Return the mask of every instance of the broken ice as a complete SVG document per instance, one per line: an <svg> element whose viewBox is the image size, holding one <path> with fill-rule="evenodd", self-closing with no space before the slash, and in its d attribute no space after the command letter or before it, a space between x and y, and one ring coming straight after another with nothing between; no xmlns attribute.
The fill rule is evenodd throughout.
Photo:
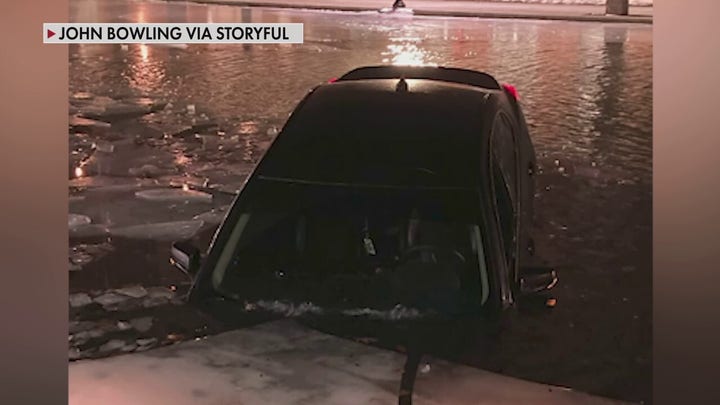
<svg viewBox="0 0 720 405"><path fill-rule="evenodd" d="M153 298L163 298L167 300L171 300L174 296L174 292L167 288L163 287L151 287L148 291L149 296Z"/></svg>
<svg viewBox="0 0 720 405"><path fill-rule="evenodd" d="M68 215L68 226L70 229L77 228L84 225L89 225L92 221L90 217L84 215L76 214L72 214L72 213Z"/></svg>
<svg viewBox="0 0 720 405"><path fill-rule="evenodd" d="M225 216L227 211L227 207L220 207L222 208L217 208L197 215L192 219L197 220L202 220L207 224L216 225L222 222Z"/></svg>
<svg viewBox="0 0 720 405"><path fill-rule="evenodd" d="M107 153L113 153L115 149L115 145L111 143L107 142L99 142L95 144L95 148L98 152Z"/></svg>
<svg viewBox="0 0 720 405"><path fill-rule="evenodd" d="M123 321L118 321L116 325L118 329L118 330L123 331L128 330L132 328L132 326L130 323Z"/></svg>
<svg viewBox="0 0 720 405"><path fill-rule="evenodd" d="M105 255L114 249L109 243L104 243L104 244L88 245L83 244L72 247L69 253L69 258L71 265L82 266Z"/></svg>
<svg viewBox="0 0 720 405"><path fill-rule="evenodd" d="M90 224L69 229L70 236L77 238L86 238L107 235L109 231L107 227L103 225L95 224Z"/></svg>
<svg viewBox="0 0 720 405"><path fill-rule="evenodd" d="M109 352L117 350L122 348L126 345L124 341L115 339L108 342L102 345L99 349L100 352Z"/></svg>
<svg viewBox="0 0 720 405"><path fill-rule="evenodd" d="M145 190L134 193L137 198L152 201L177 202L199 202L208 203L212 202L212 195L204 192L193 190L187 190L183 188L179 188L175 189L163 189Z"/></svg>
<svg viewBox="0 0 720 405"><path fill-rule="evenodd" d="M114 290L117 293L134 298L142 298L148 294L147 290L141 286L132 286L130 287L126 287Z"/></svg>
<svg viewBox="0 0 720 405"><path fill-rule="evenodd" d="M76 308L87 305L93 302L92 301L92 300L88 294L84 293L76 293L78 294L73 294L69 296L69 300L71 307Z"/></svg>
<svg viewBox="0 0 720 405"><path fill-rule="evenodd" d="M131 239L146 239L162 241L167 241L186 240L192 238L204 225L203 221L179 221L149 224L137 225L115 228L110 230L111 235L123 237Z"/></svg>
<svg viewBox="0 0 720 405"><path fill-rule="evenodd" d="M123 352L130 352L134 351L137 347L137 345L132 343L125 346L120 349Z"/></svg>
<svg viewBox="0 0 720 405"><path fill-rule="evenodd" d="M72 349L69 349L68 358L70 360L76 360L82 357L81 354L81 353L78 349L74 348L70 348Z"/></svg>
<svg viewBox="0 0 720 405"><path fill-rule="evenodd" d="M118 304L123 302L129 299L130 297L110 292L94 298L94 301L105 307L106 306L110 306Z"/></svg>

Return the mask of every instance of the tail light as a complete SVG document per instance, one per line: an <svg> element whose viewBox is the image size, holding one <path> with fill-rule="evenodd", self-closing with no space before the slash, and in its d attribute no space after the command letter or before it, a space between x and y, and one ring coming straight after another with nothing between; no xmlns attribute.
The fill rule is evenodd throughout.
<svg viewBox="0 0 720 405"><path fill-rule="evenodd" d="M332 78L328 80L328 83L334 83L338 81L338 78Z"/></svg>
<svg viewBox="0 0 720 405"><path fill-rule="evenodd" d="M512 96L515 100L519 100L519 95L517 89L513 86L509 84L503 84L502 86L505 91Z"/></svg>

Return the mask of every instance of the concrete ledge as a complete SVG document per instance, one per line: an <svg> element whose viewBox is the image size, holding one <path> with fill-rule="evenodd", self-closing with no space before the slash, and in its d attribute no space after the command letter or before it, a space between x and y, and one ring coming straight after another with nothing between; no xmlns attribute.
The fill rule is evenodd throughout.
<svg viewBox="0 0 720 405"><path fill-rule="evenodd" d="M398 393L406 356L398 352L385 350L319 332L288 319L277 321L147 351L95 360L83 360L70 363L68 370L69 403L73 405L132 404L210 405L217 404L293 404L308 403L320 405L349 404L394 405L398 403ZM499 405L621 405L625 403L563 388L519 379L426 356L423 360L427 368L417 373L412 402L418 405L474 405L480 403Z"/></svg>

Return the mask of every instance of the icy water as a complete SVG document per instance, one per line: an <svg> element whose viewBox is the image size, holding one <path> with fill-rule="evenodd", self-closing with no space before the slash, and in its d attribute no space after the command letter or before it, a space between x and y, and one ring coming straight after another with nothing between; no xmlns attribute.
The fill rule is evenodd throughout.
<svg viewBox="0 0 720 405"><path fill-rule="evenodd" d="M187 280L168 266L168 248L172 240L191 237L206 244L238 187L271 142L296 104L312 87L356 67L375 64L438 64L486 71L518 88L541 166L537 199L537 251L559 270L558 305L552 312L529 315L519 314L509 322L500 346L491 354L468 351L456 355L460 361L517 376L623 399L650 402L651 363L652 30L642 25L429 18L390 18L371 13L357 14L258 9L179 3L75 0L70 7L73 22L304 22L305 45L193 45L188 47L139 45L70 45L70 164L68 171L71 217L70 224L71 356L75 358L138 350L220 329L176 299Z"/></svg>

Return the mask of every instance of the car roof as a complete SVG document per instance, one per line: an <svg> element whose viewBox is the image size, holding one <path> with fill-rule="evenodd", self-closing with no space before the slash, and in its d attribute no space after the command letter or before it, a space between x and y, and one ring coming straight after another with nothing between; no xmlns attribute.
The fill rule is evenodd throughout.
<svg viewBox="0 0 720 405"><path fill-rule="evenodd" d="M501 90L496 90L434 80L422 79L355 79L318 86L306 100L301 104L288 122L284 132L294 132L295 127L310 127L325 126L326 129L334 124L340 127L352 126L357 130L373 128L374 130L363 135L375 137L380 141L399 135L406 136L398 131L404 122L424 123L427 125L415 125L417 130L412 132L413 137L442 136L446 138L467 136L476 137L488 136L489 129L483 124L493 119L499 107ZM443 122L449 130L441 133L431 131L437 126L429 125L430 121ZM378 127L377 122L384 122L388 125ZM347 132L338 132L334 135L347 135ZM399 90L399 86L406 86L406 90ZM414 125L408 125L408 131Z"/></svg>
<svg viewBox="0 0 720 405"><path fill-rule="evenodd" d="M382 65L380 66L368 66L357 68L343 75L337 80L341 81L371 79L390 79L394 78L398 79L402 78L409 79L424 79L463 84L476 87L495 90L500 90L501 86L494 77L487 73L466 69L437 66L404 66Z"/></svg>

